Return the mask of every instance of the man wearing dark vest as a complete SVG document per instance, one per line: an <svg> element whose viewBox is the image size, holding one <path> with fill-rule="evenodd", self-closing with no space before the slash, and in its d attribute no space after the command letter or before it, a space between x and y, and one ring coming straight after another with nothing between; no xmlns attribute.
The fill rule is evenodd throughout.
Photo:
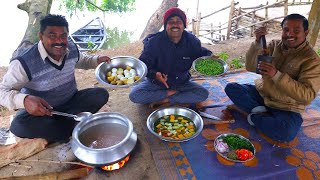
<svg viewBox="0 0 320 180"><path fill-rule="evenodd" d="M43 138L51 142L64 142L68 141L77 122L70 118L51 114L52 110L75 114L86 111L93 113L97 112L101 107L107 103L109 96L108 92L102 88L89 88L78 91L75 78L75 68L84 69L92 69L102 62L111 62L108 56L91 56L82 54L78 51L77 47L72 41L68 41L68 23L64 17L60 15L53 15L49 14L40 21L40 30L39 35L40 41L32 47L17 57L11 60L8 72L4 75L2 83L0 85L0 104L6 107L10 110L19 110L12 122L10 129L12 133L21 138Z"/></svg>

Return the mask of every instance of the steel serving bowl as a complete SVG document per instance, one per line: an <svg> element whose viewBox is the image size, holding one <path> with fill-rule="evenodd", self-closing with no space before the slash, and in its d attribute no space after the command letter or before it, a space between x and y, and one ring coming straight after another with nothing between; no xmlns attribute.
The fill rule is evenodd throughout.
<svg viewBox="0 0 320 180"><path fill-rule="evenodd" d="M251 160L255 157L256 151L255 147L254 146L251 142L251 141L241 135L232 133L224 133L226 134L222 134L217 137L214 142L214 147L217 153L224 158L230 161L237 162L242 162L240 163L246 162ZM220 153L217 149L216 147L219 139L223 139L223 138L231 135L233 135L238 137L244 140L245 140L250 143L253 149L253 156L250 158L244 161L231 159L227 157L227 153Z"/></svg>
<svg viewBox="0 0 320 180"><path fill-rule="evenodd" d="M181 142L190 140L194 138L200 134L203 128L203 120L200 115L196 112L188 108L180 107L166 107L168 108L163 108L156 110L149 115L147 119L147 127L151 133L162 140L166 141L175 142ZM195 134L189 137L180 139L176 139L165 137L162 136L155 132L154 129L155 122L160 118L167 115L171 115L171 114L184 116L192 120L196 128Z"/></svg>
<svg viewBox="0 0 320 180"><path fill-rule="evenodd" d="M211 59L218 62L222 65L224 69L223 73L216 75L208 75L200 73L196 68L196 63L202 60L207 59L212 57L210 56L205 56L197 58L194 62L193 60L192 67L197 74L204 76L219 76L224 74L229 70L229 66L228 65L224 60L220 59Z"/></svg>
<svg viewBox="0 0 320 180"><path fill-rule="evenodd" d="M137 134L134 132L132 122L125 116L119 113L112 112L102 112L94 114L92 118L81 122L77 124L73 131L71 147L74 154L78 159L87 164L95 166L109 165L119 161L126 157L133 149L135 147L137 140Z"/></svg>
<svg viewBox="0 0 320 180"><path fill-rule="evenodd" d="M115 88L124 88L135 85L142 81L143 81L147 74L147 68L144 62L134 57L128 56L118 56L111 58L111 63L103 63L99 64L95 70L96 79L102 84L108 86L106 87ZM113 85L109 83L106 79L106 74L114 68L121 68L126 69L126 66L130 66L136 70L136 74L140 77L140 79L131 84L123 85Z"/></svg>

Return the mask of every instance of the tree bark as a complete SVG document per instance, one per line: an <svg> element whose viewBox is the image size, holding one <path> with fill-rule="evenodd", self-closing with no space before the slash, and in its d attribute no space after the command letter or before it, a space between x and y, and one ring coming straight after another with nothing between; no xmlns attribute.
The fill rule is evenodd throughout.
<svg viewBox="0 0 320 180"><path fill-rule="evenodd" d="M50 11L52 3L52 0L27 0L23 3L17 5L18 8L28 13L29 18L28 22L28 26L25 32L25 34L21 42L17 48L14 52L12 56L12 59L16 57L29 48L34 44L39 41L38 33L40 29L40 22L41 18L48 14Z"/></svg>
<svg viewBox="0 0 320 180"><path fill-rule="evenodd" d="M312 5L308 19L309 23L309 33L307 37L307 38L312 46L314 47L316 43L316 41L318 37L320 26L320 22L319 24L320 18L320 0L314 0L312 4Z"/></svg>
<svg viewBox="0 0 320 180"><path fill-rule="evenodd" d="M163 21L163 16L164 14L169 8L178 6L178 0L163 0L160 6L150 18L143 32L140 37L140 40L145 38L147 35L157 33L161 29Z"/></svg>

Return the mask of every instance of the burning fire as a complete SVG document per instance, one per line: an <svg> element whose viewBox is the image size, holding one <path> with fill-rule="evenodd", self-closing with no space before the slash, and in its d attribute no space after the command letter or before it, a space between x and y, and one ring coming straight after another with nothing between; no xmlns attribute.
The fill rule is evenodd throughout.
<svg viewBox="0 0 320 180"><path fill-rule="evenodd" d="M119 169L124 166L127 161L128 163L128 161L130 157L130 155L129 155L122 160L116 163L111 165L103 166L100 168L106 171L111 171Z"/></svg>

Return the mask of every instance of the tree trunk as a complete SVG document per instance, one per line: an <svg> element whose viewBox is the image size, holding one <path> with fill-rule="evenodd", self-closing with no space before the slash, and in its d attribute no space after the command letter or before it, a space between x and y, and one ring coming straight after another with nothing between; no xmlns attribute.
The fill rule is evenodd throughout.
<svg viewBox="0 0 320 180"><path fill-rule="evenodd" d="M28 24L28 26L25 32L25 34L21 42L13 54L12 57L13 58L17 57L19 55L34 44L39 41L38 34L38 33L40 29L40 22L41 18L48 14L50 11L52 3L52 0L26 0L25 2L18 5L17 7L22 10L27 12L29 17Z"/></svg>
<svg viewBox="0 0 320 180"><path fill-rule="evenodd" d="M312 5L308 19L309 23L309 33L307 37L307 38L312 46L315 46L316 42L316 41L318 37L320 26L319 22L320 20L320 0L314 0L312 4Z"/></svg>
<svg viewBox="0 0 320 180"><path fill-rule="evenodd" d="M169 8L178 6L178 0L163 0L160 6L150 18L143 32L140 37L140 40L145 38L147 35L157 33L161 29L163 20L163 16L164 14Z"/></svg>

